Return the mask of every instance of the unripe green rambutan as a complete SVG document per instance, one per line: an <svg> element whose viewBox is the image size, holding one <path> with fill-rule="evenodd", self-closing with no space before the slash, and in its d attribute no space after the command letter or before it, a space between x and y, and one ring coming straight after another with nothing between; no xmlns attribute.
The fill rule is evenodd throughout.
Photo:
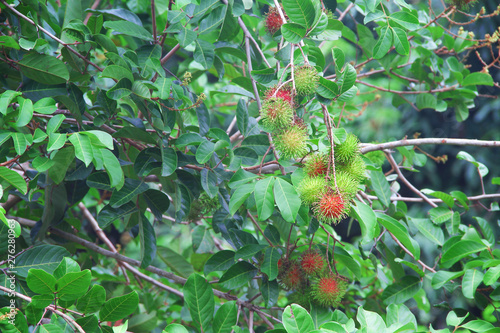
<svg viewBox="0 0 500 333"><path fill-rule="evenodd" d="M325 192L328 186L328 182L325 178L320 176L318 177L311 177L307 176L303 178L298 187L298 191L300 196L303 203L310 205L318 201Z"/></svg>
<svg viewBox="0 0 500 333"><path fill-rule="evenodd" d="M292 303L298 304L305 308L305 309L309 309L310 308L311 296L311 289L312 288L303 286L298 290L294 292L288 296L289 302Z"/></svg>
<svg viewBox="0 0 500 333"><path fill-rule="evenodd" d="M294 111L292 105L288 102L281 98L275 97L273 98L265 99L260 112L264 126L268 129L272 131L289 126L293 120L293 113Z"/></svg>
<svg viewBox="0 0 500 333"><path fill-rule="evenodd" d="M335 155L335 163L342 163L346 164L359 153L359 140L354 134L350 133L347 136L345 141L339 145L336 146L334 151Z"/></svg>
<svg viewBox="0 0 500 333"><path fill-rule="evenodd" d="M308 138L307 129L298 125L294 125L290 127L285 129L284 129L275 136L274 144L276 148L280 153L282 158L286 159L291 158L300 158L304 156L307 152L307 146L306 142Z"/></svg>
<svg viewBox="0 0 500 333"><path fill-rule="evenodd" d="M326 273L315 281L311 286L311 294L314 301L321 305L325 307L337 307L340 303L342 299L345 294L347 287L347 282L340 277L330 272Z"/></svg>
<svg viewBox="0 0 500 333"><path fill-rule="evenodd" d="M337 186L338 191L342 196L346 202L346 204L353 199L359 190L358 188L359 182L351 176L351 175L344 171L336 171L335 178ZM332 178L330 184L333 188L335 185Z"/></svg>
<svg viewBox="0 0 500 333"><path fill-rule="evenodd" d="M304 65L304 66L296 68L294 71L294 78L295 86L296 90L299 95L308 95L314 93L318 85L319 79L319 75L317 71L314 67L308 65Z"/></svg>
<svg viewBox="0 0 500 333"><path fill-rule="evenodd" d="M313 276L321 273L325 266L325 261L322 255L316 251L307 251L302 254L301 259L301 266L303 271L308 275Z"/></svg>
<svg viewBox="0 0 500 333"><path fill-rule="evenodd" d="M328 155L320 153L316 153L307 157L305 164L304 170L308 176L313 177L323 175L325 175L327 171L328 167Z"/></svg>
<svg viewBox="0 0 500 333"><path fill-rule="evenodd" d="M346 216L348 212L348 204L341 195L336 193L333 189L329 189L315 204L313 210L317 219L323 222L336 224L342 220Z"/></svg>
<svg viewBox="0 0 500 333"><path fill-rule="evenodd" d="M366 169L366 165L362 157L358 154L346 164L342 164L340 163L336 165L336 171L343 172L349 175L355 180L359 182L360 182L366 177L365 173Z"/></svg>

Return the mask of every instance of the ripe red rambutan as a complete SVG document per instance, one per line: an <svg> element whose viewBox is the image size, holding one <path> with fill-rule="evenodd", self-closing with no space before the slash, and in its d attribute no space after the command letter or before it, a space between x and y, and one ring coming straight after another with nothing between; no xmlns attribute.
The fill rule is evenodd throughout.
<svg viewBox="0 0 500 333"><path fill-rule="evenodd" d="M281 282L286 288L291 289L298 289L301 284L302 284L303 280L303 272L299 264L295 262L293 262L283 273L283 277L281 280Z"/></svg>
<svg viewBox="0 0 500 333"><path fill-rule="evenodd" d="M308 176L313 177L314 177L326 174L328 166L327 156L323 154L319 153L315 154L313 154L308 157L305 163L305 170Z"/></svg>
<svg viewBox="0 0 500 333"><path fill-rule="evenodd" d="M341 300L345 293L347 285L346 281L340 277L332 273L328 273L317 280L312 286L311 294L313 297L313 299L321 305L327 307L333 306L334 307L338 306Z"/></svg>
<svg viewBox="0 0 500 333"><path fill-rule="evenodd" d="M280 98L286 101L292 105L293 107L293 98L291 90L289 86L285 85L284 84L278 91L276 86L271 88L267 90L265 94L265 98L268 99L273 97Z"/></svg>
<svg viewBox="0 0 500 333"><path fill-rule="evenodd" d="M315 205L314 209L315 215L318 220L329 223L337 223L343 218L347 215L347 211L348 207L345 201L342 196L336 193L332 190L328 190L320 199Z"/></svg>
<svg viewBox="0 0 500 333"><path fill-rule="evenodd" d="M322 255L315 251L307 251L302 255L301 260L301 265L302 269L306 274L310 275L314 275L318 274L322 272L324 267L324 259Z"/></svg>
<svg viewBox="0 0 500 333"><path fill-rule="evenodd" d="M270 7L268 12L266 16L266 27L269 33L272 35L278 31L281 27L283 23L283 21L276 7Z"/></svg>

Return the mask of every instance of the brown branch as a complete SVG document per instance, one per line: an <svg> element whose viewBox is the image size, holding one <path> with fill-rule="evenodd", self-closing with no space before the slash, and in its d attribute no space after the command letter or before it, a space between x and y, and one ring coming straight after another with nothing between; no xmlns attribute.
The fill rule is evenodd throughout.
<svg viewBox="0 0 500 333"><path fill-rule="evenodd" d="M376 86L366 82L360 80L356 80L356 83L359 83L381 91L393 93L400 95L409 94L414 94L433 93L444 92L454 90L458 87L458 84L448 87L436 89L417 91L397 91Z"/></svg>
<svg viewBox="0 0 500 333"><path fill-rule="evenodd" d="M476 201L492 199L496 199L500 198L500 193L494 193L492 194L485 194L474 196L469 196L466 198L470 201ZM395 196L390 198L391 201L418 202L424 202L424 198L410 197ZM434 198L428 198L428 200L433 202L436 203L442 203L443 201L442 199ZM375 196L371 195L365 195L365 197L371 200L375 200L379 199Z"/></svg>
<svg viewBox="0 0 500 333"><path fill-rule="evenodd" d="M392 233L387 230L387 231L397 244L409 255L421 265L424 270L427 270L433 273L436 273L436 270L431 267L427 266L424 262L419 259L417 260L411 251L408 250Z"/></svg>
<svg viewBox="0 0 500 333"><path fill-rule="evenodd" d="M500 141L491 141L471 139L443 138L420 138L418 139L406 139L384 143L378 144L362 144L361 153L365 154L365 153L373 151L389 149L398 147L403 146L414 146L430 144L441 145L451 145L468 146L491 147L500 147Z"/></svg>
<svg viewBox="0 0 500 333"><path fill-rule="evenodd" d="M102 0L95 0L90 9L95 10L99 5L101 1ZM83 22L84 25L87 25L88 21L92 15L92 14L90 11L86 16Z"/></svg>
<svg viewBox="0 0 500 333"><path fill-rule="evenodd" d="M251 220L252 222L259 231L263 236L267 242L268 242L271 247L275 246L274 245L264 233L264 232L258 223L255 219L253 215L248 211L247 210L247 215Z"/></svg>

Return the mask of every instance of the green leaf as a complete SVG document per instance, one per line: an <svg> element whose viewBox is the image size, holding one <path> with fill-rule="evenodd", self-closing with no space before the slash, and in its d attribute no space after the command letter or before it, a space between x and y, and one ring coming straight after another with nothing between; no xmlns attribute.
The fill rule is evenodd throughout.
<svg viewBox="0 0 500 333"><path fill-rule="evenodd" d="M139 210L134 202L129 202L115 209L108 205L104 206L102 210L98 213L97 219L98 223L101 228L104 228L114 221L125 217Z"/></svg>
<svg viewBox="0 0 500 333"><path fill-rule="evenodd" d="M243 169L239 169L231 178L229 182L229 188L233 189L251 181L252 180L258 178L258 175L255 174L250 172Z"/></svg>
<svg viewBox="0 0 500 333"><path fill-rule="evenodd" d="M195 273L188 278L183 288L185 304L186 304L189 310L195 326L203 332L210 330L212 324L215 305L213 290L205 278Z"/></svg>
<svg viewBox="0 0 500 333"><path fill-rule="evenodd" d="M402 222L395 219L391 217L381 213L376 213L378 221L402 243L414 256L417 261L420 257L420 248L417 242L413 241L409 235L408 231L406 227Z"/></svg>
<svg viewBox="0 0 500 333"><path fill-rule="evenodd" d="M312 331L315 329L313 321L311 317L307 311L301 306L296 304L293 304L288 306L284 309L282 317L283 325L288 333L307 333Z"/></svg>
<svg viewBox="0 0 500 333"><path fill-rule="evenodd" d="M436 224L441 224L447 221L452 218L453 212L453 211L447 208L441 207L433 207L429 212L432 221Z"/></svg>
<svg viewBox="0 0 500 333"><path fill-rule="evenodd" d="M57 150L63 147L65 143L67 138L67 134L53 133L48 133L49 135L49 140L47 146L47 151L49 152L53 150Z"/></svg>
<svg viewBox="0 0 500 333"><path fill-rule="evenodd" d="M0 179L8 183L24 194L28 193L27 192L27 186L26 182L22 176L18 173L15 171L3 166L0 166Z"/></svg>
<svg viewBox="0 0 500 333"><path fill-rule="evenodd" d="M373 58L378 59L380 59L389 53L389 51L393 43L393 33L391 28L387 26L383 26L385 27L382 27L379 34L379 38L373 50Z"/></svg>
<svg viewBox="0 0 500 333"><path fill-rule="evenodd" d="M264 245L252 244L247 244L245 245L244 245L236 251L235 258L236 260L241 259L250 259L255 256L268 246Z"/></svg>
<svg viewBox="0 0 500 333"><path fill-rule="evenodd" d="M237 124L238 128L243 136L246 136L248 131L249 121L248 108L247 108L245 100L241 97L237 105L236 114ZM243 169L238 169L241 170Z"/></svg>
<svg viewBox="0 0 500 333"><path fill-rule="evenodd" d="M490 225L488 221L480 217L474 217L474 218L478 223L480 227L485 239L491 244L495 244L495 233Z"/></svg>
<svg viewBox="0 0 500 333"><path fill-rule="evenodd" d="M141 213L139 216L139 228L140 244L140 248L141 268L147 268L151 263L154 259L156 255L156 235L154 229L148 219Z"/></svg>
<svg viewBox="0 0 500 333"><path fill-rule="evenodd" d="M123 78L117 82L113 87L106 92L106 96L111 99L114 100L118 100L125 97L129 96L132 92L131 90L132 88L132 83L129 79L125 78ZM115 138L117 136L119 131L118 131L114 134ZM130 130L131 129L124 128L123 131Z"/></svg>
<svg viewBox="0 0 500 333"><path fill-rule="evenodd" d="M57 131L63 122L66 118L63 114L58 114L56 115L55 115L49 120L47 124L46 131L48 133L52 133Z"/></svg>
<svg viewBox="0 0 500 333"><path fill-rule="evenodd" d="M261 221L267 220L271 216L274 211L274 199L273 188L275 181L275 177L269 177L258 181L255 185L255 190L254 195L257 208L258 219Z"/></svg>
<svg viewBox="0 0 500 333"><path fill-rule="evenodd" d="M54 85L64 83L69 80L70 77L69 72L65 64L60 60L55 57L38 53L33 51L25 55L22 60L18 63L22 72L25 76L43 84Z"/></svg>
<svg viewBox="0 0 500 333"><path fill-rule="evenodd" d="M56 152L56 153L52 158L54 164L48 171L49 177L57 184L61 183L65 177L70 164L74 161L74 149L71 145L71 147L67 147L60 150Z"/></svg>
<svg viewBox="0 0 500 333"><path fill-rule="evenodd" d="M48 158L42 156L38 156L32 161L32 165L37 171L42 172L46 171L52 167L55 164L54 161L53 161ZM1 178L1 174L0 176Z"/></svg>
<svg viewBox="0 0 500 333"><path fill-rule="evenodd" d="M55 288L56 280L54 276L41 269L30 269L27 276L26 280L27 284L31 291L40 294L51 294L55 292Z"/></svg>
<svg viewBox="0 0 500 333"><path fill-rule="evenodd" d="M105 28L112 29L118 34L123 34L134 37L138 38L145 41L153 41L152 34L144 28L132 22L122 20L118 21L106 21L103 25Z"/></svg>
<svg viewBox="0 0 500 333"><path fill-rule="evenodd" d="M311 0L285 0L281 2L283 6L287 15L292 22L299 24L309 29L313 27L316 17L315 8Z"/></svg>
<svg viewBox="0 0 500 333"><path fill-rule="evenodd" d="M269 307L273 305L277 302L279 294L279 290L280 290L278 283L276 280L269 281L269 279L263 278L262 281L260 288L261 293L266 305L265 306Z"/></svg>
<svg viewBox="0 0 500 333"><path fill-rule="evenodd" d="M213 64L215 55L215 48L213 44L198 38L195 42L196 46L193 56L195 61L201 64L203 68L207 70L211 68Z"/></svg>
<svg viewBox="0 0 500 333"><path fill-rule="evenodd" d="M376 233L377 227L377 219L375 214L371 207L354 199L354 203L351 207L354 214L359 222L364 242L367 242L374 239Z"/></svg>
<svg viewBox="0 0 500 333"><path fill-rule="evenodd" d="M57 291L58 295L73 294L77 294L81 295L85 293L89 288L92 276L90 270L86 269L86 270L79 272L71 272L66 274L57 281Z"/></svg>
<svg viewBox="0 0 500 333"><path fill-rule="evenodd" d="M295 23L286 23L281 26L281 30L282 34L286 41L290 43L297 44L304 38L307 32L306 27L305 29L302 25Z"/></svg>
<svg viewBox="0 0 500 333"><path fill-rule="evenodd" d="M166 212L170 205L170 201L167 195L163 192L159 190L153 189L149 189L143 193L143 197L151 211L157 220L161 221L164 212Z"/></svg>
<svg viewBox="0 0 500 333"><path fill-rule="evenodd" d="M173 81L171 78L165 78L159 77L155 83L155 85L158 89L158 95L160 99L168 99L170 95L171 90L171 86Z"/></svg>
<svg viewBox="0 0 500 333"><path fill-rule="evenodd" d="M116 190L120 190L123 186L125 181L123 172L120 163L116 157L113 153L106 149L100 149L101 155L102 153L103 163L104 167L110 179L110 184L112 187L116 187Z"/></svg>
<svg viewBox="0 0 500 333"><path fill-rule="evenodd" d="M16 271L18 276L26 278L30 269L33 268L42 269L51 275L64 257L69 257L70 253L64 248L59 246L43 244L32 248L23 253L16 258Z"/></svg>
<svg viewBox="0 0 500 333"><path fill-rule="evenodd" d="M235 264L226 271L219 280L219 282L224 288L231 289L236 289L248 284L248 282L256 276L258 272L257 268L245 261L240 261Z"/></svg>
<svg viewBox="0 0 500 333"><path fill-rule="evenodd" d="M494 82L490 74L486 73L479 72L475 72L470 74L465 77L462 83L462 86L478 85L482 85L493 86Z"/></svg>
<svg viewBox="0 0 500 333"><path fill-rule="evenodd" d="M76 261L70 258L65 257L57 267L54 272L53 274L56 279L60 279L62 277L67 273L76 272L80 272L81 268L80 267Z"/></svg>
<svg viewBox="0 0 500 333"><path fill-rule="evenodd" d="M183 27L176 37L179 43L182 47L185 47L189 45L196 40L197 36L197 32L196 32L191 29L190 29Z"/></svg>
<svg viewBox="0 0 500 333"><path fill-rule="evenodd" d="M382 298L387 305L392 304L396 304L403 303L414 296L418 291L421 287L421 281L419 277L413 276L405 276L398 282L388 286L382 294Z"/></svg>
<svg viewBox="0 0 500 333"><path fill-rule="evenodd" d="M444 245L444 234L442 230L437 226L432 223L427 219L421 219L411 218L411 220L415 225L420 232L428 239L440 246Z"/></svg>
<svg viewBox="0 0 500 333"><path fill-rule="evenodd" d="M13 99L22 94L23 93L19 92L11 90L7 90L1 94L0 97L0 111L3 115L7 114L8 107L11 103Z"/></svg>
<svg viewBox="0 0 500 333"><path fill-rule="evenodd" d="M196 152L196 159L198 163L203 164L207 163L213 155L215 151L215 147L216 148L214 143L210 141L204 141L198 148Z"/></svg>
<svg viewBox="0 0 500 333"><path fill-rule="evenodd" d="M267 274L269 280L275 280L278 275L278 261L281 257L281 252L276 248L272 247L268 247L265 252L264 259L264 260L261 266L261 271L266 274Z"/></svg>
<svg viewBox="0 0 500 333"><path fill-rule="evenodd" d="M454 244L445 252L441 258L441 262L444 268L451 267L455 263L461 259L470 255L481 251L487 248L485 245L472 240L461 240Z"/></svg>
<svg viewBox="0 0 500 333"><path fill-rule="evenodd" d="M118 81L124 78L128 79L132 82L134 82L134 78L132 72L127 68L121 66L115 65L108 65L108 66L104 68L103 72L101 73L101 77L111 78L116 80Z"/></svg>
<svg viewBox="0 0 500 333"><path fill-rule="evenodd" d="M177 165L178 161L176 152L171 148L169 148L162 146L161 148L162 164L162 168L161 177L165 177L169 176L174 173L177 167Z"/></svg>
<svg viewBox="0 0 500 333"><path fill-rule="evenodd" d="M393 30L394 42L395 51L401 55L408 55L409 53L410 46L406 32L403 29L396 27L392 28L391 29Z"/></svg>
<svg viewBox="0 0 500 333"><path fill-rule="evenodd" d="M494 326L490 323L486 321L482 320L472 320L460 326L463 328L468 329L475 332L489 332L490 329L494 329ZM491 333L495 332L493 331L491 332Z"/></svg>
<svg viewBox="0 0 500 333"><path fill-rule="evenodd" d="M213 333L230 333L232 330L232 326L237 325L238 311L238 307L235 301L228 301L221 306L217 311L214 318L213 325Z"/></svg>
<svg viewBox="0 0 500 333"><path fill-rule="evenodd" d="M450 272L442 270L440 270L432 276L431 284L434 289L439 289L441 288L449 281L457 278L464 274L464 271L454 272Z"/></svg>
<svg viewBox="0 0 500 333"><path fill-rule="evenodd" d="M415 30L420 28L418 17L409 12L401 11L394 13L390 15L389 19L394 22L409 30Z"/></svg>
<svg viewBox="0 0 500 333"><path fill-rule="evenodd" d="M143 193L149 189L148 185L142 181L137 180L129 178L125 179L123 187L118 191L114 191L110 199L109 203L111 207L116 208L126 203L131 200L137 195Z"/></svg>
<svg viewBox="0 0 500 333"><path fill-rule="evenodd" d="M474 299L474 297L476 290L479 285L483 281L483 277L484 275L481 271L473 269L467 269L462 279L462 292L465 297L470 299Z"/></svg>
<svg viewBox="0 0 500 333"><path fill-rule="evenodd" d="M388 207L390 203L390 198L392 194L389 184L385 176L382 171L378 171L372 170L370 173L372 187L376 194L378 198L384 206L384 207Z"/></svg>
<svg viewBox="0 0 500 333"><path fill-rule="evenodd" d="M489 286L495 283L499 280L500 276L500 265L498 265L494 267L490 267L486 273L485 272L483 280L485 285Z"/></svg>
<svg viewBox="0 0 500 333"><path fill-rule="evenodd" d="M229 211L231 215L234 215L239 208L241 206L254 190L255 186L255 183L250 183L252 184L247 184L239 186L233 193L231 196L229 204Z"/></svg>
<svg viewBox="0 0 500 333"><path fill-rule="evenodd" d="M259 83L264 84L270 83L271 81L275 79L276 75L275 70L274 68L264 68L266 69L254 70L251 73L252 77ZM242 107L244 106L246 110L246 104L244 104L244 100L240 99L243 103Z"/></svg>
<svg viewBox="0 0 500 333"><path fill-rule="evenodd" d="M370 311L364 310L363 306L358 308L357 320L361 325L361 327L366 328L366 332L386 332L387 328L383 319L378 313Z"/></svg>
<svg viewBox="0 0 500 333"><path fill-rule="evenodd" d="M121 296L112 298L106 301L99 312L99 319L102 321L117 321L125 318L131 314L134 313L139 303L139 297L137 291L132 292Z"/></svg>
<svg viewBox="0 0 500 333"><path fill-rule="evenodd" d="M179 275L185 278L188 278L194 272L193 267L183 256L178 253L167 247L160 246L158 249L158 256L165 264L171 268L174 273Z"/></svg>
<svg viewBox="0 0 500 333"><path fill-rule="evenodd" d="M339 89L336 83L332 81L326 79L320 76L319 80L319 84L317 88L316 87L316 92L321 96L325 98L330 99L336 98L339 93Z"/></svg>
<svg viewBox="0 0 500 333"><path fill-rule="evenodd" d="M29 145L31 145L27 138L28 135L31 137L31 135L22 133L16 132L12 132L11 135L14 144L14 148L18 156L19 155L23 155Z"/></svg>
<svg viewBox="0 0 500 333"><path fill-rule="evenodd" d="M218 190L217 183L217 178L216 173L212 171L207 169L203 169L200 173L201 177L201 184L203 188L209 196L209 197L213 198L217 195L219 188Z"/></svg>
<svg viewBox="0 0 500 333"><path fill-rule="evenodd" d="M356 69L350 64L346 64L342 77L342 83L341 87L340 92L341 95L348 92L350 89L354 88L355 80L356 82L357 74Z"/></svg>
<svg viewBox="0 0 500 333"><path fill-rule="evenodd" d="M234 264L235 252L228 250L223 250L218 252L217 252L209 258L205 264L204 269L204 273L207 274L213 271L224 271L230 268Z"/></svg>
<svg viewBox="0 0 500 333"><path fill-rule="evenodd" d="M87 316L76 319L75 322L80 325L85 332L90 333L100 333L102 332L100 326L99 328L99 324L98 319L96 315L89 315L91 316Z"/></svg>
<svg viewBox="0 0 500 333"><path fill-rule="evenodd" d="M457 155L457 159L464 160L465 160L471 163L478 169L479 173L482 178L487 175L489 171L487 167L483 164L479 162L476 161L475 158L466 152L462 151L460 151Z"/></svg>
<svg viewBox="0 0 500 333"><path fill-rule="evenodd" d="M23 127L27 125L31 120L33 116L33 103L31 100L22 98L18 98L19 104L19 115L15 125L18 127Z"/></svg>
<svg viewBox="0 0 500 333"><path fill-rule="evenodd" d="M54 99L50 98L43 98L39 100L34 104L34 111L38 113L45 114L50 115L48 114L53 114L57 109L56 102Z"/></svg>
<svg viewBox="0 0 500 333"><path fill-rule="evenodd" d="M345 55L342 49L338 47L333 47L332 50L331 50L336 72L340 72L341 71L345 63Z"/></svg>
<svg viewBox="0 0 500 333"><path fill-rule="evenodd" d="M9 48L13 48L19 50L20 48L18 43L15 39L10 36L0 36L0 47Z"/></svg>
<svg viewBox="0 0 500 333"><path fill-rule="evenodd" d="M189 333L189 332L185 327L180 324L179 324L174 323L167 326L162 333ZM169 13L171 12L170 10Z"/></svg>
<svg viewBox="0 0 500 333"><path fill-rule="evenodd" d="M83 162L84 162L85 166L89 166L93 159L93 155L91 142L89 137L78 133L74 133L69 136L69 140L73 145L75 149L75 156Z"/></svg>
<svg viewBox="0 0 500 333"><path fill-rule="evenodd" d="M280 178L276 178L274 186L274 194L275 200L277 205L280 210L282 216L287 222L294 223L301 204L301 201L298 195L293 186L286 181Z"/></svg>

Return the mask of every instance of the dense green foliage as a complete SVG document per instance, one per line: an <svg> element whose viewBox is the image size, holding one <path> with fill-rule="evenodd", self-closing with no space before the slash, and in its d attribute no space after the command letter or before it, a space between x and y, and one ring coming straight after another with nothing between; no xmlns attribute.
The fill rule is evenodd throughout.
<svg viewBox="0 0 500 333"><path fill-rule="evenodd" d="M473 132L456 130L447 137L440 134L446 123L469 124L473 115L488 118L495 106L474 114L477 102L498 96L498 46L500 31L494 24L500 9L488 3L488 9L460 0L408 4L405 0L258 0L107 0L0 0L0 332L289 332L500 332L500 275L498 161L499 131L493 115ZM441 161L467 173L459 178L436 179ZM475 147L487 147L475 158Z"/></svg>

